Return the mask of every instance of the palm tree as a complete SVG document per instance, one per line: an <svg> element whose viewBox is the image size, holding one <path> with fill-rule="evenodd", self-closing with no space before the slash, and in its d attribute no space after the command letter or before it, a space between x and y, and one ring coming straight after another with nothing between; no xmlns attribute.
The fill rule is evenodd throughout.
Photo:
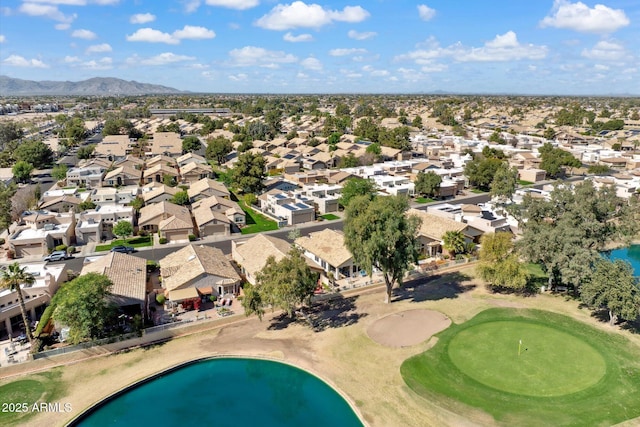
<svg viewBox="0 0 640 427"><path fill-rule="evenodd" d="M17 293L20 305L21 312L25 328L26 336L31 344L33 338L30 325L27 316L24 299L21 287L23 285L30 285L34 283L35 279L33 275L26 272L26 268L22 268L16 261L1 272L0 281L0 287L8 289Z"/></svg>
<svg viewBox="0 0 640 427"><path fill-rule="evenodd" d="M465 240L464 236L461 231L446 231L443 237L443 248L450 252L452 256L460 253L464 253L465 249Z"/></svg>

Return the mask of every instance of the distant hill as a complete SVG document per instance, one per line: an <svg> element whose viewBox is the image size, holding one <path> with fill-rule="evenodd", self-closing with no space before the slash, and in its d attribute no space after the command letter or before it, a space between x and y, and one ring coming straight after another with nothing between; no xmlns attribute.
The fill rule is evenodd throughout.
<svg viewBox="0 0 640 427"><path fill-rule="evenodd" d="M169 87L119 79L115 78L104 78L98 77L76 82L66 81L34 81L18 79L5 76L0 76L0 96L33 95L134 95L157 94L169 94L182 93L182 91Z"/></svg>

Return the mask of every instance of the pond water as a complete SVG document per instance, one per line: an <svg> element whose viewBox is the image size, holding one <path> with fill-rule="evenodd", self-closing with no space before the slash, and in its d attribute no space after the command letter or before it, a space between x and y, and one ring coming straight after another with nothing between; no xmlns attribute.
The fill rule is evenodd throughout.
<svg viewBox="0 0 640 427"><path fill-rule="evenodd" d="M348 403L333 389L320 379L302 370L286 364L258 359L216 358L193 363L164 374L136 386L101 405L71 425L84 426L120 426L143 425L166 426L231 426L235 427L254 426L266 427L309 426L335 426L354 427L363 425Z"/></svg>
<svg viewBox="0 0 640 427"><path fill-rule="evenodd" d="M632 266L634 270L636 276L640 276L640 245L631 245L631 246L614 250L606 253L610 259L614 260L619 259L628 261Z"/></svg>

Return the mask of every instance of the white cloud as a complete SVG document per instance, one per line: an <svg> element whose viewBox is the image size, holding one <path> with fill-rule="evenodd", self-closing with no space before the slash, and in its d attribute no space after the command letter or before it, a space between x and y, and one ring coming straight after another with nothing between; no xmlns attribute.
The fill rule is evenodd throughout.
<svg viewBox="0 0 640 427"><path fill-rule="evenodd" d="M348 33L348 37L357 40L365 40L376 36L378 34L375 32L358 32L354 30L350 30Z"/></svg>
<svg viewBox="0 0 640 427"><path fill-rule="evenodd" d="M295 36L290 32L287 32L283 37L284 40L290 42L307 42L312 41L314 40L312 35L310 34L302 34Z"/></svg>
<svg viewBox="0 0 640 427"><path fill-rule="evenodd" d="M0 43L2 43L6 42L6 37L4 35L0 35Z"/></svg>
<svg viewBox="0 0 640 427"><path fill-rule="evenodd" d="M189 14L195 12L199 8L200 4L200 0L183 0L184 7L185 13Z"/></svg>
<svg viewBox="0 0 640 427"><path fill-rule="evenodd" d="M65 56L64 61L63 59L64 63L66 63L71 64L80 62L82 60L76 56Z"/></svg>
<svg viewBox="0 0 640 427"><path fill-rule="evenodd" d="M346 56L350 55L366 53L367 51L366 49L360 48L336 48L338 49L333 49L329 51L329 55L334 56Z"/></svg>
<svg viewBox="0 0 640 427"><path fill-rule="evenodd" d="M306 69L317 71L322 70L323 66L321 62L317 58L309 57L300 62L301 65Z"/></svg>
<svg viewBox="0 0 640 427"><path fill-rule="evenodd" d="M108 44L107 43L103 43L103 44L92 45L87 48L85 52L86 54L97 53L111 52L112 51L112 47Z"/></svg>
<svg viewBox="0 0 640 427"><path fill-rule="evenodd" d="M611 68L609 66L601 64L595 64L594 67L595 70L602 71L607 71Z"/></svg>
<svg viewBox="0 0 640 427"><path fill-rule="evenodd" d="M297 57L291 54L288 54L282 51L271 51L263 48L252 46L244 46L246 47L230 50L229 55L231 58L231 65L236 66L259 66L267 68L278 68L278 64L297 62Z"/></svg>
<svg viewBox="0 0 640 427"><path fill-rule="evenodd" d="M141 13L139 14L135 14L130 17L130 23L135 24L143 24L147 23L152 22L156 19L156 16L150 13Z"/></svg>
<svg viewBox="0 0 640 427"><path fill-rule="evenodd" d="M301 1L294 1L293 3L284 5L280 4L274 7L270 12L258 19L255 23L259 27L272 30L285 30L303 27L310 28L319 28L335 21L346 22L361 22L370 16L369 12L359 6L345 6L342 11L326 9L317 4L307 4Z"/></svg>
<svg viewBox="0 0 640 427"><path fill-rule="evenodd" d="M71 24L69 23L57 23L59 24L55 24L54 27L57 30L62 30L60 31L67 30L71 27Z"/></svg>
<svg viewBox="0 0 640 427"><path fill-rule="evenodd" d="M218 6L223 7L240 10L243 10L255 7L259 4L259 0L206 0L206 4L212 6Z"/></svg>
<svg viewBox="0 0 640 427"><path fill-rule="evenodd" d="M551 13L540 22L541 27L551 27L567 29L581 32L602 33L610 33L628 25L630 22L623 9L613 9L601 4L597 4L592 8L590 8L582 2L572 3L567 0L555 0Z"/></svg>
<svg viewBox="0 0 640 427"><path fill-rule="evenodd" d="M11 55L3 60L2 63L11 66L19 67L38 68L49 68L49 66L40 60L36 59L30 59L30 60L18 55Z"/></svg>
<svg viewBox="0 0 640 427"><path fill-rule="evenodd" d="M584 49L580 54L584 57L595 60L610 61L619 60L625 57L627 54L623 46L614 42L606 41L600 41L591 49Z"/></svg>
<svg viewBox="0 0 640 427"><path fill-rule="evenodd" d="M76 17L76 15L64 15L56 6L49 4L40 4L34 3L28 2L30 3L24 3L18 8L19 12L32 16L42 16L57 21L68 24L72 22Z"/></svg>
<svg viewBox="0 0 640 427"><path fill-rule="evenodd" d="M170 64L178 62L190 61L195 59L195 57L188 56L184 55L178 55L170 52L166 52L155 56L146 58L142 58L137 55L134 55L126 59L126 64L135 66L136 65L142 65L157 66Z"/></svg>
<svg viewBox="0 0 640 427"><path fill-rule="evenodd" d="M84 29L77 29L79 30L75 30L71 33L71 37L83 39L88 40L92 40L98 37L97 36L94 32Z"/></svg>
<svg viewBox="0 0 640 427"><path fill-rule="evenodd" d="M233 75L229 75L228 77L230 80L237 81L242 81L247 80L248 76L249 75L242 73L238 73L240 74Z"/></svg>
<svg viewBox="0 0 640 427"><path fill-rule="evenodd" d="M162 32L148 27L139 29L131 35L127 35L126 39L129 41L138 42L160 43L173 44L179 44L180 40L187 39L210 39L216 36L215 32L204 27L185 25L183 29L174 31L172 34Z"/></svg>
<svg viewBox="0 0 640 427"><path fill-rule="evenodd" d="M395 57L395 60L413 60L416 64L423 65L431 65L432 60L439 58L450 58L459 62L498 62L520 60L526 59L531 60L537 60L545 58L549 49L545 45L522 44L517 40L517 36L514 32L510 31L502 35L498 35L492 40L487 42L481 47L469 47L463 46L460 42L444 48L439 46L438 42L432 37L425 42L420 44L420 49L401 55Z"/></svg>
<svg viewBox="0 0 640 427"><path fill-rule="evenodd" d="M418 11L420 19L424 21L428 21L432 19L435 15L436 14L436 10L429 7L426 5L422 4L417 6Z"/></svg>
<svg viewBox="0 0 640 427"><path fill-rule="evenodd" d="M216 35L215 32L204 27L196 26L185 25L183 29L174 31L172 35L173 37L181 40L184 39L194 39L192 40L210 39L215 38Z"/></svg>
<svg viewBox="0 0 640 427"><path fill-rule="evenodd" d="M198 63L188 64L188 68L197 69L208 69L209 67L209 65Z"/></svg>
<svg viewBox="0 0 640 427"><path fill-rule="evenodd" d="M108 57L105 57L99 60L91 60L80 64L81 67L86 69L93 70L105 70L113 68L112 63L112 58Z"/></svg>

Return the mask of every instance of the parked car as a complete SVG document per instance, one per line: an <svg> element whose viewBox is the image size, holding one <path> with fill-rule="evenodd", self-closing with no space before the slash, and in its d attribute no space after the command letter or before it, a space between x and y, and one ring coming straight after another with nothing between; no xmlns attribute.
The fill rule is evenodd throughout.
<svg viewBox="0 0 640 427"><path fill-rule="evenodd" d="M115 246L111 248L111 252L117 252L129 254L129 253L133 253L135 250L133 247L129 246L119 245L121 246Z"/></svg>
<svg viewBox="0 0 640 427"><path fill-rule="evenodd" d="M66 251L53 251L52 253L47 256L45 256L43 260L46 261L53 262L66 260L70 258L71 258L67 253Z"/></svg>

